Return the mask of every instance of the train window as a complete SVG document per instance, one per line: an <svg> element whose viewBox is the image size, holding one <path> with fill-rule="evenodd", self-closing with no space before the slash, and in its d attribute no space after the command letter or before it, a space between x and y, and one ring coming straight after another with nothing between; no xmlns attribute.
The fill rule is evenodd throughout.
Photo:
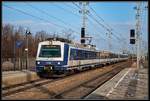
<svg viewBox="0 0 150 101"><path fill-rule="evenodd" d="M86 51L86 59L89 59L89 53L90 52Z"/></svg>
<svg viewBox="0 0 150 101"><path fill-rule="evenodd" d="M84 59L83 58L82 55L83 57L83 50L78 50L79 57L77 58L80 60Z"/></svg>
<svg viewBox="0 0 150 101"><path fill-rule="evenodd" d="M74 60L78 60L79 56L78 51L76 48L74 51L76 55L74 55Z"/></svg>
<svg viewBox="0 0 150 101"><path fill-rule="evenodd" d="M91 54L91 59L93 59L94 55L92 51Z"/></svg>
<svg viewBox="0 0 150 101"><path fill-rule="evenodd" d="M92 52L89 52L90 57L88 58L92 59Z"/></svg>
<svg viewBox="0 0 150 101"><path fill-rule="evenodd" d="M91 59L91 53L92 52L88 51L88 59Z"/></svg>
<svg viewBox="0 0 150 101"><path fill-rule="evenodd" d="M94 57L94 53L92 51L91 53L91 59L95 58Z"/></svg>
<svg viewBox="0 0 150 101"><path fill-rule="evenodd" d="M93 59L100 58L97 56L97 52L88 51L75 49L71 49L70 56L70 60L80 60Z"/></svg>
<svg viewBox="0 0 150 101"><path fill-rule="evenodd" d="M85 51L83 50L81 50L81 59L84 60L85 58Z"/></svg>
<svg viewBox="0 0 150 101"><path fill-rule="evenodd" d="M60 45L42 45L41 48L40 52L39 57L61 57L61 52Z"/></svg>
<svg viewBox="0 0 150 101"><path fill-rule="evenodd" d="M79 60L80 58L79 50L76 50L77 56L76 55L76 60Z"/></svg>
<svg viewBox="0 0 150 101"><path fill-rule="evenodd" d="M87 59L87 51L84 51L84 59Z"/></svg>
<svg viewBox="0 0 150 101"><path fill-rule="evenodd" d="M74 59L73 50L71 48L70 53L70 60L73 60Z"/></svg>
<svg viewBox="0 0 150 101"><path fill-rule="evenodd" d="M75 49L71 49L70 56L70 60L75 60L77 57L77 53Z"/></svg>

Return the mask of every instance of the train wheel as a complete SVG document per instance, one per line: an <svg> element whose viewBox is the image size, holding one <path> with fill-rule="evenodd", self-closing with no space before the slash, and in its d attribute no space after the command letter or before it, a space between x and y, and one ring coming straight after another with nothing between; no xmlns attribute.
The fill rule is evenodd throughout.
<svg viewBox="0 0 150 101"><path fill-rule="evenodd" d="M76 73L77 73L81 72L77 69L74 69L75 74Z"/></svg>

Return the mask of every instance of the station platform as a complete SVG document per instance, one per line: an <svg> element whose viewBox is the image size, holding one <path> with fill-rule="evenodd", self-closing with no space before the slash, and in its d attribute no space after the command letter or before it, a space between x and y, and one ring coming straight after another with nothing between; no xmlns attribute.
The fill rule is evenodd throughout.
<svg viewBox="0 0 150 101"><path fill-rule="evenodd" d="M24 70L20 71L6 71L2 72L2 89L4 87L8 87L14 85L23 83L28 82L39 79L39 78L36 73L37 72L27 70Z"/></svg>
<svg viewBox="0 0 150 101"><path fill-rule="evenodd" d="M121 71L121 72L116 75L111 79L105 83L97 89L87 96L86 95L85 99L94 99L113 100L122 100L126 99L128 100L132 99L133 100L142 100L140 99L147 100L148 98L148 68L143 68L137 69L136 67L132 67L130 68L126 68Z"/></svg>

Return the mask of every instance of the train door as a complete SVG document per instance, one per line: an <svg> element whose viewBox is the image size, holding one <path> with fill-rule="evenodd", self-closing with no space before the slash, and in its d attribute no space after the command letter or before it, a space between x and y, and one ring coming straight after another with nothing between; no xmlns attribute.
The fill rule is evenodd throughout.
<svg viewBox="0 0 150 101"><path fill-rule="evenodd" d="M64 44L64 58L63 62L64 60L64 65L68 65L68 61L69 53L68 55L69 51L69 45L68 44Z"/></svg>

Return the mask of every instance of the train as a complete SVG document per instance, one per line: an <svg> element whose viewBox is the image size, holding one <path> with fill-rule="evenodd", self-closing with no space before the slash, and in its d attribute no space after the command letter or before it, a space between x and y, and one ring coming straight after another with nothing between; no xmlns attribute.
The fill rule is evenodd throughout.
<svg viewBox="0 0 150 101"><path fill-rule="evenodd" d="M39 42L37 51L36 62L36 71L39 76L50 74L48 75L54 74L58 75L67 73L73 71L80 71L85 69L98 67L98 66L106 64L114 63L127 60L128 59L128 55L126 54L120 54L104 51L100 51L96 50L95 46L93 45L77 43L78 42L73 42L67 39L61 38L48 38L47 40L40 42Z"/></svg>

